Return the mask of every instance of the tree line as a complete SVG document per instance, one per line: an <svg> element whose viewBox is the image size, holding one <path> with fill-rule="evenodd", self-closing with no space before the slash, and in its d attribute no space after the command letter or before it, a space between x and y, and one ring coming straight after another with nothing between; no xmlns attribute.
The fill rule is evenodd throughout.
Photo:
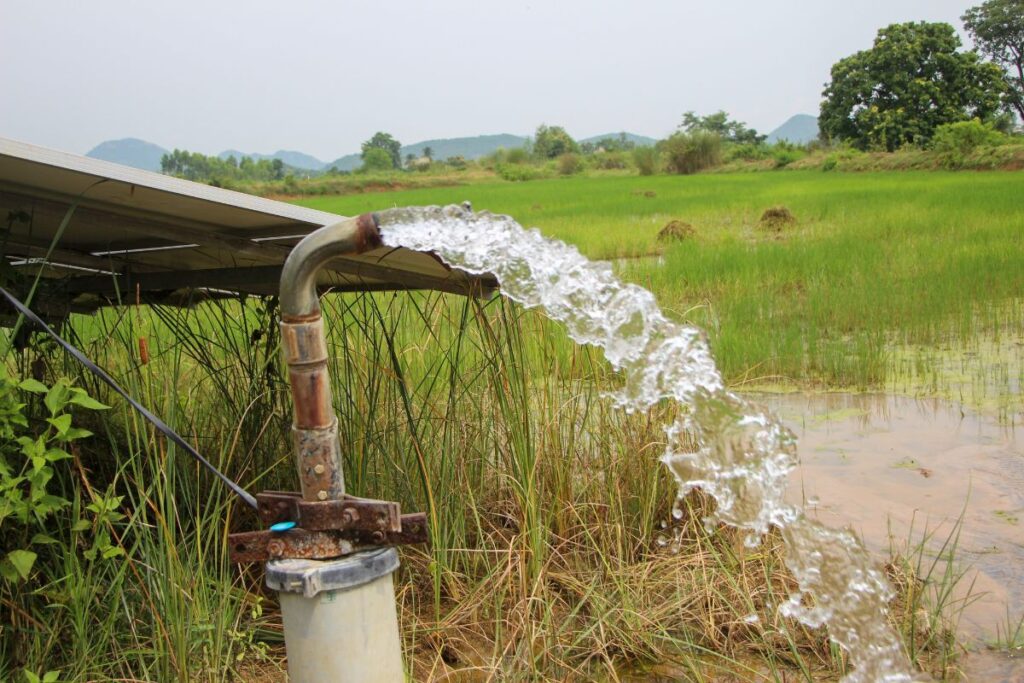
<svg viewBox="0 0 1024 683"><path fill-rule="evenodd" d="M161 157L161 169L163 173L194 181L223 186L242 181L269 181L285 179L287 167L280 159L254 159L244 156L240 159L230 156L224 159L195 152L176 149Z"/></svg>

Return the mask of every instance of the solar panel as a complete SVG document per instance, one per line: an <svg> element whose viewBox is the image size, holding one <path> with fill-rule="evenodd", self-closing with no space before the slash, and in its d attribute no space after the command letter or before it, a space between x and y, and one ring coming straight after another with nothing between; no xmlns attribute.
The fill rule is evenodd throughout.
<svg viewBox="0 0 1024 683"><path fill-rule="evenodd" d="M38 271L46 278L45 296L37 297L35 305L53 318L69 311L88 311L142 294L149 301L184 302L183 289L209 296L277 294L281 266L293 245L312 230L345 219L337 215L6 139L0 137L0 219L6 223L0 254L12 268L34 277ZM479 277L448 268L432 254L385 247L336 260L322 273L320 288L341 291L429 289L461 293L480 293L497 286L493 277ZM62 235L54 241L66 221Z"/></svg>

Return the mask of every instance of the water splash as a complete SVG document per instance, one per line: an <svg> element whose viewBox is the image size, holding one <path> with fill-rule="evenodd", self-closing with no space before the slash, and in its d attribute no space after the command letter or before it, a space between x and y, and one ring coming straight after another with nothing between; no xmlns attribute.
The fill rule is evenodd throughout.
<svg viewBox="0 0 1024 683"><path fill-rule="evenodd" d="M680 499L697 487L714 497L718 509L706 524L725 523L746 531L745 543L754 547L772 525L781 529L786 545L786 562L800 588L778 609L812 627L827 625L830 637L848 651L853 668L845 683L907 683L914 679L898 638L886 622L887 604L895 593L852 533L830 529L805 517L801 510L783 502L788 474L797 464L795 437L771 415L725 388L704 334L697 328L666 319L649 290L619 281L608 264L589 261L572 246L523 228L509 217L451 206L395 209L380 215L384 243L438 254L448 264L474 274L493 273L504 295L528 308L538 308L563 324L574 341L601 347L609 362L622 373L624 386L611 397L625 411L644 410L667 398L688 407L677 421L666 426L668 444L662 460L678 480Z"/></svg>

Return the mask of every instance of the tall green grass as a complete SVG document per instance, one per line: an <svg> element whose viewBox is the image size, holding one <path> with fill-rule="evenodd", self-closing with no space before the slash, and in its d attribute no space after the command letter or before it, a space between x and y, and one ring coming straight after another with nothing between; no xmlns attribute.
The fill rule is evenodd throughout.
<svg viewBox="0 0 1024 683"><path fill-rule="evenodd" d="M331 369L349 487L353 494L398 500L405 510L425 510L431 522L431 546L405 548L397 581L407 662L416 681L454 675L488 679L593 680L667 664L699 681L725 671L747 680L816 680L843 670L844 662L823 635L780 620L773 608L794 587L781 562L781 544L772 537L757 551L746 550L730 530L709 534L701 521L708 503L697 496L687 501L689 513L666 529L676 488L657 461L672 406L630 416L613 409L601 395L617 382L592 350L571 346L544 318L499 299L484 301L432 293L328 296L323 305L333 352ZM85 375L79 379L116 408L101 419L78 415L99 436L83 442L73 466L61 473L60 489L79 506L116 494L124 518L109 528L123 554L96 568L84 561L69 529L54 528L55 544L24 583L0 589L0 678L58 669L67 680L229 680L281 676L280 626L273 596L260 588L261 568L230 566L225 534L257 524L248 510ZM207 302L193 309L115 309L73 318L68 333L140 398L249 489L296 488L288 435L290 409L280 367L272 306L250 301ZM23 371L42 358L48 377L81 373L41 343L19 353ZM137 340L147 338L151 361L141 364ZM926 665L934 647L918 656Z"/></svg>

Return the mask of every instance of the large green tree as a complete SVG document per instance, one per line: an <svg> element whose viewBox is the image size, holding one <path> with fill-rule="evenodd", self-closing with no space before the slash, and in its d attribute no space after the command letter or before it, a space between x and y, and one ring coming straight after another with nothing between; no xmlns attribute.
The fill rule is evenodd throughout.
<svg viewBox="0 0 1024 683"><path fill-rule="evenodd" d="M370 147L365 149L362 155L363 164L361 170L366 172L383 171L388 171L394 169L393 161L391 156L387 150L379 147Z"/></svg>
<svg viewBox="0 0 1024 683"><path fill-rule="evenodd" d="M739 143L751 143L756 144L764 141L766 135L760 135L755 129L747 127L745 123L729 119L728 115L723 109L712 114L704 116L699 116L693 111L689 111L684 114L680 129L690 132L703 131L716 134L724 140Z"/></svg>
<svg viewBox="0 0 1024 683"><path fill-rule="evenodd" d="M534 154L541 158L554 158L569 152L580 152L579 145L561 126L547 126L542 124L536 130L533 145Z"/></svg>
<svg viewBox="0 0 1024 683"><path fill-rule="evenodd" d="M859 148L881 148L891 151L905 144L920 144L929 140L939 125L975 118L986 120L998 113L1005 85L999 67L981 61L977 53L960 51L961 42L952 26L945 23L914 22L891 25L880 30L871 49L855 53L833 65L821 107L819 126L826 136L847 140Z"/></svg>
<svg viewBox="0 0 1024 683"><path fill-rule="evenodd" d="M965 27L971 36L978 50L1004 69L1004 77L1007 85L1006 103L1024 122L1024 0L988 0L980 5L969 9L962 17Z"/></svg>
<svg viewBox="0 0 1024 683"><path fill-rule="evenodd" d="M373 137L363 143L361 147L361 156L366 167L376 167L379 163L379 155L374 155L377 159L368 159L368 151L376 149L381 149L388 153L391 163L391 167L397 169L401 168L402 163L400 151L401 147L401 143L388 133L382 132L376 132Z"/></svg>

